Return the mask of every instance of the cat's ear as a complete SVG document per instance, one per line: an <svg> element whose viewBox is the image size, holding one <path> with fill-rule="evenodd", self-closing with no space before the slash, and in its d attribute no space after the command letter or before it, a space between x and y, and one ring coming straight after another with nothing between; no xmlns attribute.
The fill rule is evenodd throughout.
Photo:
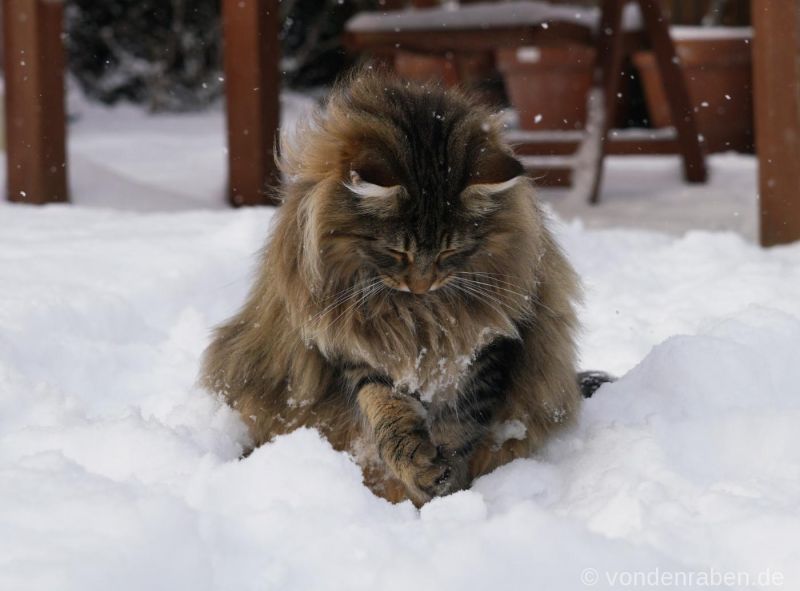
<svg viewBox="0 0 800 591"><path fill-rule="evenodd" d="M500 205L499 197L504 193L514 187L524 179L524 168L518 160L506 152L499 150L486 151L481 154L469 176L468 186L462 191L462 200L467 209L478 215L484 215L497 209Z"/></svg>
<svg viewBox="0 0 800 591"><path fill-rule="evenodd" d="M368 163L354 162L350 170L348 179L344 182L344 186L359 199L359 207L377 214L387 214L394 210L397 200L404 190L397 177L388 166L380 162L373 161Z"/></svg>
<svg viewBox="0 0 800 591"><path fill-rule="evenodd" d="M366 180L358 170L350 170L349 180L344 183L347 189L357 196L363 199L385 199L395 197L401 188L399 184L386 185Z"/></svg>
<svg viewBox="0 0 800 591"><path fill-rule="evenodd" d="M524 169L521 163L510 154L499 149L484 148L477 160L473 169L470 173L469 185L497 185L505 183L519 177L524 173Z"/></svg>
<svg viewBox="0 0 800 591"><path fill-rule="evenodd" d="M390 187L399 185L400 181L392 167L381 158L374 155L367 154L353 160L350 166L351 181L354 173L361 182L382 187Z"/></svg>

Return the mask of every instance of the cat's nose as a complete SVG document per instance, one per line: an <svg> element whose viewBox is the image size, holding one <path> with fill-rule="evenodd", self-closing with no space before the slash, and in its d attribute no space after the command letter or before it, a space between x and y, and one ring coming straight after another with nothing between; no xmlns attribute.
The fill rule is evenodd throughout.
<svg viewBox="0 0 800 591"><path fill-rule="evenodd" d="M409 276L406 283L410 291L415 294L422 294L429 291L434 282L434 277L431 275L425 276L423 275Z"/></svg>

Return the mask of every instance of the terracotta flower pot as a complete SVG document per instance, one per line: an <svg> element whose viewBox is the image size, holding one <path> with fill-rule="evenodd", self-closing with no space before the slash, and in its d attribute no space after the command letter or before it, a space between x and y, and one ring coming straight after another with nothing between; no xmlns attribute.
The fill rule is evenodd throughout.
<svg viewBox="0 0 800 591"><path fill-rule="evenodd" d="M462 84L468 86L475 86L496 77L496 70L491 52L456 52L445 56L422 54L400 51L396 51L394 61L394 66L397 73L407 79L423 82L430 79L442 81L447 86Z"/></svg>
<svg viewBox="0 0 800 591"><path fill-rule="evenodd" d="M394 68L397 74L403 78L419 82L437 81L447 87L459 86L472 92L479 96L488 104L499 104L503 102L502 90L499 84L499 78L494 62L494 55L490 52L457 52L446 56L419 54L398 50L394 57Z"/></svg>
<svg viewBox="0 0 800 591"><path fill-rule="evenodd" d="M753 150L753 108L752 103L751 32L749 28L733 28L673 27L672 33L685 75L689 92L696 115L700 132L704 139L707 150L713 152L732 150L749 152ZM671 116L654 55L650 52L639 52L632 59L642 78L651 122L654 127L666 127L672 125Z"/></svg>
<svg viewBox="0 0 800 591"><path fill-rule="evenodd" d="M394 58L394 67L397 74L404 79L419 82L426 82L432 80L440 81L447 87L458 84L459 78L455 62L452 58L433 55L417 54L408 52L398 51Z"/></svg>
<svg viewBox="0 0 800 591"><path fill-rule="evenodd" d="M534 47L502 48L497 51L498 67L503 75L510 101L518 112L520 128L530 130L580 129L585 126L587 111L587 96L592 84L595 55L594 48L576 45L560 47Z"/></svg>

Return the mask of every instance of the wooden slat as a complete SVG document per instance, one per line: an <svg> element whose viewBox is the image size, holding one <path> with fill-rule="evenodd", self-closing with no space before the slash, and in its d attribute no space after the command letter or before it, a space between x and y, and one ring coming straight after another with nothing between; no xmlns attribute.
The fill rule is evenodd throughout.
<svg viewBox="0 0 800 591"><path fill-rule="evenodd" d="M640 137L635 137L625 134L623 130L611 132L606 151L607 155L674 155L679 153L679 148L674 128L664 128L657 130L653 130L652 136Z"/></svg>
<svg viewBox="0 0 800 591"><path fill-rule="evenodd" d="M279 32L278 0L223 0L224 59L227 108L229 162L229 200L234 206L249 205L274 204L276 201L269 187L277 181L278 175L273 153L279 121L279 93L280 87L278 30Z"/></svg>
<svg viewBox="0 0 800 591"><path fill-rule="evenodd" d="M68 201L66 166L64 88L63 82L64 50L61 38L64 6L59 2L49 2L41 0L3 0L3 56L5 77L7 152L7 198L12 201L39 204Z"/></svg>
<svg viewBox="0 0 800 591"><path fill-rule="evenodd" d="M530 45L554 45L575 43L588 45L592 43L592 32L586 27L570 23L551 23L547 30L538 25L502 26L480 29L445 29L437 28L413 30L347 32L342 40L349 51L394 51L398 49L415 52L440 54L467 50L472 51L492 51L500 47Z"/></svg>
<svg viewBox="0 0 800 591"><path fill-rule="evenodd" d="M673 155L678 153L677 137L673 127L660 129L612 130L607 138L606 155ZM511 144L516 155L521 157L532 156L564 156L574 154L579 147L582 139L571 134L563 139L558 139L547 133L541 138L535 137L537 132L518 133L508 132L505 137Z"/></svg>
<svg viewBox="0 0 800 591"><path fill-rule="evenodd" d="M770 2L753 0L751 7L754 27L754 66L756 145L759 163L760 218L761 244L768 246L800 240L800 2L793 0Z"/></svg>

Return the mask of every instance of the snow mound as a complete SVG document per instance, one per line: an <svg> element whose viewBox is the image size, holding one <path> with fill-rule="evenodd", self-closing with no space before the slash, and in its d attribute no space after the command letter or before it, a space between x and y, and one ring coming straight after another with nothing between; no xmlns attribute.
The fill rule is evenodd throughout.
<svg viewBox="0 0 800 591"><path fill-rule="evenodd" d="M584 407L578 424L533 458L515 461L478 480L470 490L435 500L418 511L409 503L390 505L362 486L359 467L310 429L298 430L238 460L246 435L239 418L216 399L193 386L209 328L231 313L245 296L254 257L271 220L269 210L139 214L61 207L33 208L0 206L0 513L0 589L72 590L377 589L651 589L647 576L690 575L695 578L672 588L701 589L716 575L737 575L737 580L717 587L795 589L800 585L800 513L800 394L796 370L800 363L800 246L762 251L729 235L693 234L680 238L640 232L589 232L577 225L560 227L561 239L588 283L582 358L622 374L618 382L603 386ZM777 576L764 585L763 573Z"/></svg>

